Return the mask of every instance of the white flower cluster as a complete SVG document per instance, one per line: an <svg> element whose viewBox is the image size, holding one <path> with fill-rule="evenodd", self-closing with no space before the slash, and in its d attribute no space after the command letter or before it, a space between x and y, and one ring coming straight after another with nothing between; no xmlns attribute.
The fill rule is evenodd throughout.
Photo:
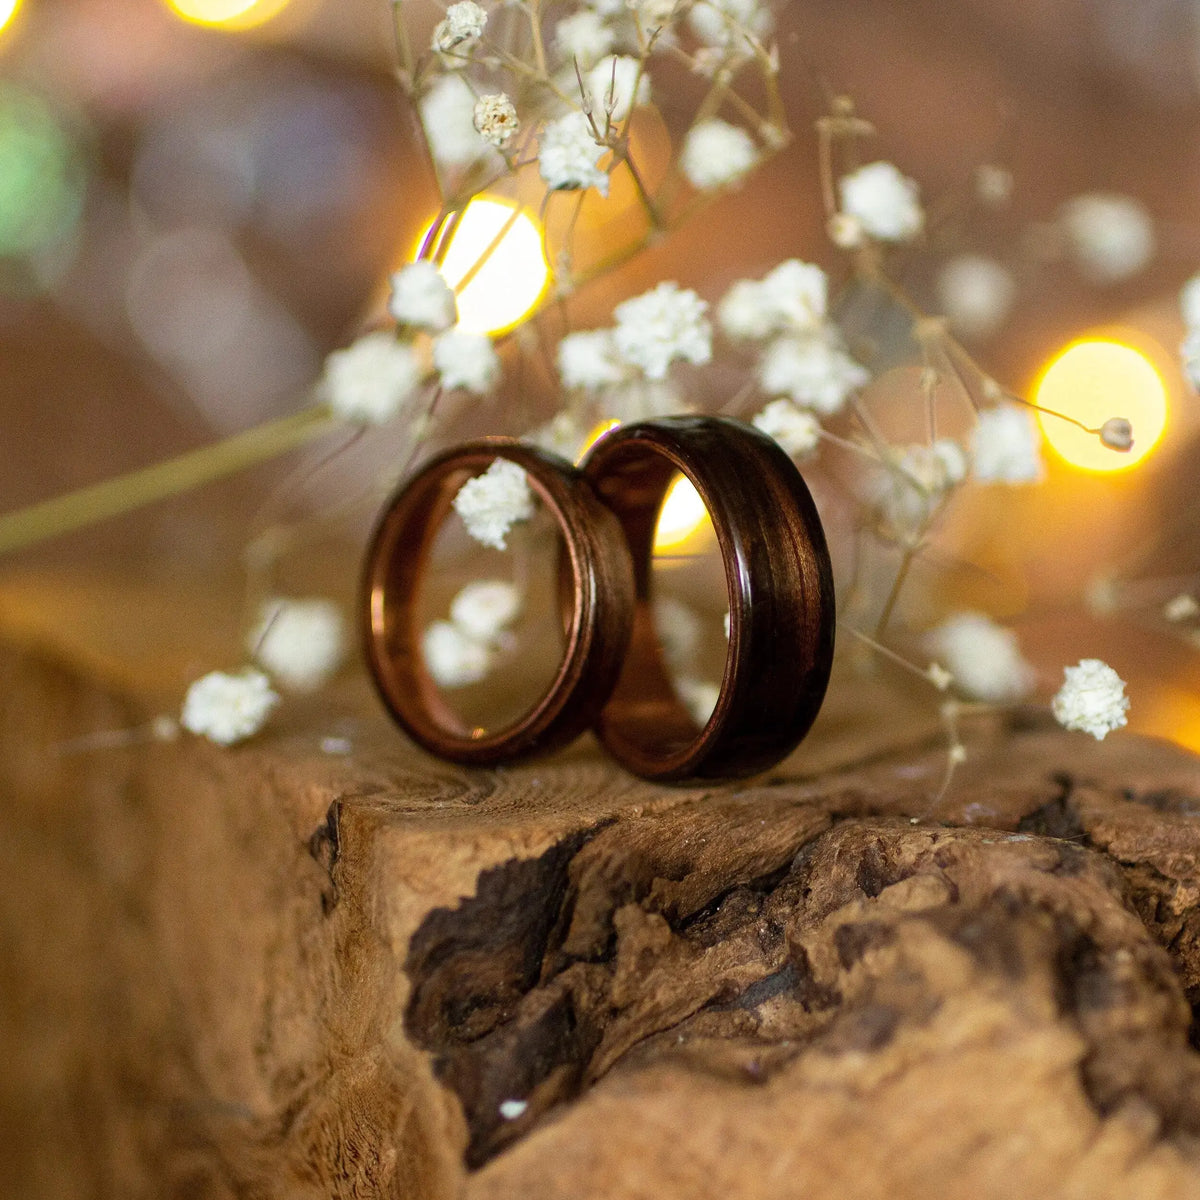
<svg viewBox="0 0 1200 1200"><path fill-rule="evenodd" d="M1071 255L1083 275L1096 284L1116 283L1129 278L1141 271L1153 257L1156 247L1154 224L1149 214L1138 201L1120 194L1090 193L1076 197L1064 204L1058 216Z"/></svg>
<svg viewBox="0 0 1200 1200"><path fill-rule="evenodd" d="M494 388L501 376L500 360L489 338L485 335L452 329L440 335L433 341L432 352L433 364L438 373L441 386L447 389L462 389L481 396Z"/></svg>
<svg viewBox="0 0 1200 1200"><path fill-rule="evenodd" d="M486 11L472 0L461 0L447 8L445 18L435 26L431 41L432 49L443 57L443 61L452 68L464 64L471 49L478 43L484 32L488 18Z"/></svg>
<svg viewBox="0 0 1200 1200"><path fill-rule="evenodd" d="M840 411L851 394L869 381L869 373L845 351L839 331L827 318L828 279L820 267L794 259L783 262L760 280L739 280L731 286L717 308L717 321L724 334L738 340L769 340L756 366L759 385L765 396L789 400L792 405L828 416ZM778 419L787 415L785 410L775 410Z"/></svg>
<svg viewBox="0 0 1200 1200"><path fill-rule="evenodd" d="M498 148L504 148L519 131L520 123L514 104L505 92L482 95L475 103L473 111L473 123L476 130L483 139L491 145Z"/></svg>
<svg viewBox="0 0 1200 1200"><path fill-rule="evenodd" d="M268 676L252 667L233 673L214 671L193 682L187 691L179 722L189 731L224 746L229 746L248 739L260 730L280 698L271 688Z"/></svg>
<svg viewBox="0 0 1200 1200"><path fill-rule="evenodd" d="M947 493L965 479L967 472L966 456L959 444L951 439L939 439L931 444L912 444L900 450L881 482L879 494L880 510L885 528L890 535L904 541L919 538L934 511L943 501Z"/></svg>
<svg viewBox="0 0 1200 1200"><path fill-rule="evenodd" d="M336 416L348 422L360 424L382 424L397 416L415 395L423 381L427 370L411 344L399 341L391 332L378 331L364 335L347 348L333 352L327 357L317 390Z"/></svg>
<svg viewBox="0 0 1200 1200"><path fill-rule="evenodd" d="M398 323L436 333L450 328L457 322L457 308L454 294L435 264L429 261L419 261L407 265L390 277L391 290L388 306L389 312Z"/></svg>
<svg viewBox="0 0 1200 1200"><path fill-rule="evenodd" d="M924 216L916 183L902 174L893 164L882 160L865 165L839 180L841 215L853 223L851 227L879 241L904 242L913 240L924 228ZM854 238L847 238L850 245Z"/></svg>
<svg viewBox="0 0 1200 1200"><path fill-rule="evenodd" d="M983 483L1022 484L1039 482L1045 473L1041 455L1041 437L1031 413L1023 405L1004 403L980 412L971 435L971 454L974 479Z"/></svg>
<svg viewBox="0 0 1200 1200"><path fill-rule="evenodd" d="M622 360L640 371L650 380L664 379L669 366L675 359L703 365L711 360L712 329L706 317L707 305L693 290L680 288L675 282L664 281L646 293L623 301L614 308L615 328L613 333L614 345Z"/></svg>
<svg viewBox="0 0 1200 1200"><path fill-rule="evenodd" d="M1185 335L1181 348L1181 356L1184 369L1194 388L1200 391L1200 274L1196 274L1186 283L1180 292L1180 306L1185 328Z"/></svg>
<svg viewBox="0 0 1200 1200"><path fill-rule="evenodd" d="M966 337L984 339L996 333L1008 318L1016 298L1016 284L1011 273L995 260L977 254L961 254L945 264L936 278L935 285L939 303L955 332Z"/></svg>
<svg viewBox="0 0 1200 1200"><path fill-rule="evenodd" d="M691 185L699 190L706 191L728 186L738 182L754 168L758 157L754 142L745 130L717 118L711 118L694 125L686 135L680 157L680 169Z"/></svg>
<svg viewBox="0 0 1200 1200"><path fill-rule="evenodd" d="M256 626L247 637L247 648L256 661L286 688L298 692L316 691L333 675L344 659L346 647L346 628L341 612L335 604L323 598L291 599L277 597L264 602Z"/></svg>
<svg viewBox="0 0 1200 1200"><path fill-rule="evenodd" d="M540 137L538 161L540 175L550 190L582 190L593 186L603 196L608 196L609 180L608 173L597 166L598 160L607 152L607 148L597 142L590 123L584 113L575 111L547 124Z"/></svg>
<svg viewBox="0 0 1200 1200"><path fill-rule="evenodd" d="M749 49L751 38L761 41L769 35L773 26L772 12L757 0L698 0L688 11L687 24L692 33L707 45L724 50Z"/></svg>
<svg viewBox="0 0 1200 1200"><path fill-rule="evenodd" d="M479 580L467 585L457 593L450 606L450 619L433 622L425 631L422 638L422 652L426 668L436 683L443 688L462 687L482 680L494 664L496 656L505 648L507 631L521 610L521 596L513 584L499 580Z"/></svg>
<svg viewBox="0 0 1200 1200"><path fill-rule="evenodd" d="M1126 725L1130 703L1124 692L1125 684L1115 670L1099 659L1083 659L1077 666L1065 668L1065 681L1053 699L1051 707L1055 719L1067 729L1085 732L1100 740L1113 731Z"/></svg>
<svg viewBox="0 0 1200 1200"><path fill-rule="evenodd" d="M484 473L469 480L460 487L452 505L462 519L470 535L481 544L500 550L507 549L507 537L513 525L529 519L534 513L534 498L525 470L509 459L497 458Z"/></svg>
<svg viewBox="0 0 1200 1200"><path fill-rule="evenodd" d="M444 168L465 168L488 158L502 166L503 161L492 146L481 138L474 121L476 97L469 84L457 72L436 77L418 103L421 120L431 152L438 165Z"/></svg>
<svg viewBox="0 0 1200 1200"><path fill-rule="evenodd" d="M812 413L798 407L789 400L779 399L770 402L752 418L752 425L775 440L794 459L803 460L812 456L818 449L822 426Z"/></svg>
<svg viewBox="0 0 1200 1200"><path fill-rule="evenodd" d="M1015 634L998 625L985 615L973 612L962 612L951 617L927 636L929 651L941 659L954 683L967 696L987 703L1004 704L1023 699L1032 691L1035 680L1034 670L1022 655Z"/></svg>

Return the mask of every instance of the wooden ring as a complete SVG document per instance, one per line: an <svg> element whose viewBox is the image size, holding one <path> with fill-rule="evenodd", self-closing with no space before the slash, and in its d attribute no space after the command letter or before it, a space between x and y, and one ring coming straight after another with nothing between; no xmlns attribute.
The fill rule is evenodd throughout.
<svg viewBox="0 0 1200 1200"><path fill-rule="evenodd" d="M629 555L617 518L601 504L579 470L556 456L509 438L490 438L460 446L434 459L388 503L374 531L366 555L360 608L367 665L382 699L398 723L424 748L451 761L485 765L547 752L566 744L593 723L617 679L630 633L633 610L633 573ZM567 644L555 678L537 703L517 722L491 732L468 727L447 704L424 664L414 598L439 529L463 483L486 470L499 457L523 467L532 489L557 521L563 537L564 620Z"/></svg>
<svg viewBox="0 0 1200 1200"><path fill-rule="evenodd" d="M618 516L632 555L636 594L632 636L619 679L597 722L597 734L613 756L632 773L656 781L741 777L769 768L788 754L806 735L821 705L833 662L835 607L830 558L816 508L799 471L778 444L752 427L723 417L670 417L622 426L598 440L582 467L602 501ZM705 726L698 727L676 694L663 659L652 609L652 560L657 514L678 471L689 477L703 499L715 529L726 574L731 632L719 699Z"/></svg>

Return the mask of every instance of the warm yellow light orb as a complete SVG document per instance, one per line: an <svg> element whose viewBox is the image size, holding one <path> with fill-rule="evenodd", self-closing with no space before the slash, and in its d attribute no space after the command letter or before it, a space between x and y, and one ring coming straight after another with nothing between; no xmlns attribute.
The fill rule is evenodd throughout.
<svg viewBox="0 0 1200 1200"><path fill-rule="evenodd" d="M245 29L262 24L279 14L288 4L290 0L167 0L169 7L179 16L192 23L236 30Z"/></svg>
<svg viewBox="0 0 1200 1200"><path fill-rule="evenodd" d="M1115 472L1129 469L1144 459L1159 442L1167 422L1167 391L1159 372L1147 356L1135 347L1112 340L1090 339L1072 343L1057 356L1044 373L1035 390L1034 400L1039 406L1061 412L1095 429L1112 417L1125 417L1132 424L1134 444L1128 453L1105 447L1098 437L1044 412L1037 414L1046 439L1059 456L1074 466L1097 472Z"/></svg>
<svg viewBox="0 0 1200 1200"><path fill-rule="evenodd" d="M458 328L465 332L495 334L515 327L535 308L547 284L550 273L544 256L542 233L534 218L509 200L481 195L472 198L444 244L437 247L434 258L448 284L455 290L459 316Z"/></svg>
<svg viewBox="0 0 1200 1200"><path fill-rule="evenodd" d="M706 531L711 529L711 520L706 507L694 484L685 475L680 475L668 490L660 511L655 533L654 553L676 554L685 553L694 548Z"/></svg>
<svg viewBox="0 0 1200 1200"><path fill-rule="evenodd" d="M0 0L0 33L2 33L11 22L22 0Z"/></svg>

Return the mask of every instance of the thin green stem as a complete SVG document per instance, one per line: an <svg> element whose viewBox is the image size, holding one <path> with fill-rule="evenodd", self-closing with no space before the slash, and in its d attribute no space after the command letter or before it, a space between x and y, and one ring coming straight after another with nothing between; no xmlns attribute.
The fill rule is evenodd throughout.
<svg viewBox="0 0 1200 1200"><path fill-rule="evenodd" d="M324 435L339 424L324 404L259 426L169 460L0 516L0 555L118 516L265 462Z"/></svg>

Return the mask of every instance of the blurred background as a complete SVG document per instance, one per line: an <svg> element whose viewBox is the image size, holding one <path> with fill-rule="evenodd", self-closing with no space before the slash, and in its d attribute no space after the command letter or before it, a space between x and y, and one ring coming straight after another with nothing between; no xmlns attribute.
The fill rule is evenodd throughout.
<svg viewBox="0 0 1200 1200"><path fill-rule="evenodd" d="M824 232L813 123L837 94L849 94L879 132L869 149L921 182L930 233L895 264L902 281L931 311L946 307L946 265L967 253L1002 263L1016 286L1001 315L961 330L973 353L1007 388L1031 396L1051 363L1077 339L1097 335L1137 350L1162 398L1165 431L1151 452L1125 471L1101 471L1053 452L1046 483L966 505L948 531L945 554L963 553L974 569L950 574L954 604L983 608L1020 629L1030 657L1050 676L1084 655L1107 658L1131 683L1131 725L1200 748L1196 642L1156 618L1162 601L1196 588L1200 555L1200 403L1179 366L1179 286L1200 268L1200 1L1192 0L794 0L779 15L779 42L794 142L709 214L578 298L579 324L604 322L614 300L670 277L715 301L730 283L797 256L846 275ZM381 318L388 273L407 260L437 207L436 192L394 73L391 0L0 0L0 512L179 453L298 407L327 354ZM240 653L238 590L248 526L296 470L295 458L0 560L0 624L38 632L118 678L176 693L194 675ZM1152 216L1154 241L1138 271L1114 276L1081 270L1064 241L1060 213L1074 196L1119 192ZM372 514L366 510L288 564L294 589L352 595L358 542ZM343 485L321 477L322 446L286 497L287 516L317 513ZM348 451L337 471L376 471L402 441L383 429ZM157 639L136 612L137 595L174 595ZM500 404L463 414L464 429L516 432ZM882 328L870 297L851 297L844 315L851 327ZM1138 382L1125 382L1106 415L1139 415Z"/></svg>

